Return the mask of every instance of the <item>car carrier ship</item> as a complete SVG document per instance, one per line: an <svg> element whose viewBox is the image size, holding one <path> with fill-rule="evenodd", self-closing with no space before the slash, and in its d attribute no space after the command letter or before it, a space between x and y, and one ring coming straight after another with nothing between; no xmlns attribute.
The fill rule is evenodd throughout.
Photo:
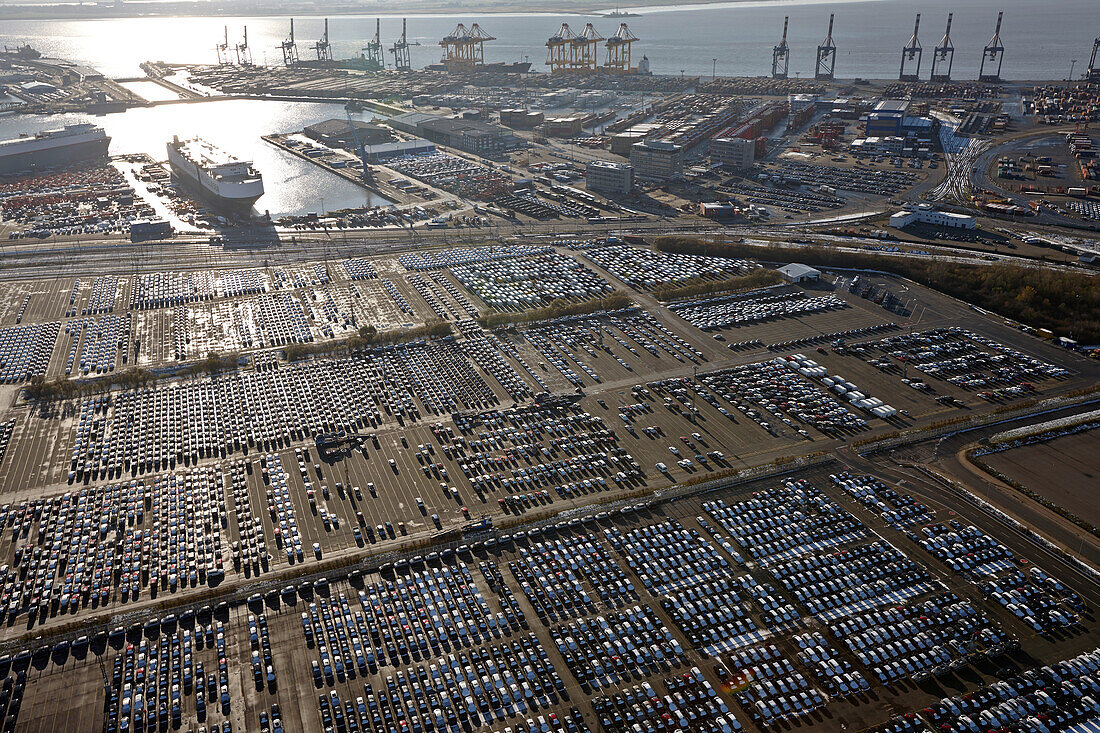
<svg viewBox="0 0 1100 733"><path fill-rule="evenodd" d="M237 213L247 213L264 192L262 176L249 161L242 161L199 138L182 141L175 137L167 146L169 163L173 171L186 187L217 208Z"/></svg>
<svg viewBox="0 0 1100 733"><path fill-rule="evenodd" d="M57 129L0 141L0 176L42 170L105 157L111 140L102 128L90 123L80 123Z"/></svg>

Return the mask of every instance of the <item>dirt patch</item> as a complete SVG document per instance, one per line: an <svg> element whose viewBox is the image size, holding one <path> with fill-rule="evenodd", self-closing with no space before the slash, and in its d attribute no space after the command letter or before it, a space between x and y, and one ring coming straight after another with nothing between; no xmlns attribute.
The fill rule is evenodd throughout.
<svg viewBox="0 0 1100 733"><path fill-rule="evenodd" d="M1100 525L1100 504L1097 500L1097 487L1100 483L1100 430L1091 430L984 456L980 459L995 471L1023 485L1094 525Z"/></svg>

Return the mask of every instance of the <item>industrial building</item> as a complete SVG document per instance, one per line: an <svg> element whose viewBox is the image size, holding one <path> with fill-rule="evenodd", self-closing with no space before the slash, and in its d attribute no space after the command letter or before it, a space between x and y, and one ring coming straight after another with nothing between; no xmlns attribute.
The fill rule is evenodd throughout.
<svg viewBox="0 0 1100 733"><path fill-rule="evenodd" d="M821 272L813 267L798 263L792 263L782 267L777 270L784 278L790 282L794 283L815 282L820 280L821 276Z"/></svg>
<svg viewBox="0 0 1100 733"><path fill-rule="evenodd" d="M533 129L545 121L545 116L543 112L539 111L533 111L519 108L521 109L502 109L500 113L500 120L502 125L516 129Z"/></svg>
<svg viewBox="0 0 1100 733"><path fill-rule="evenodd" d="M389 124L398 129L427 139L437 144L454 148L488 158L496 158L523 145L523 141L510 130L503 127L475 120L447 118L423 113L408 113L391 119Z"/></svg>
<svg viewBox="0 0 1100 733"><path fill-rule="evenodd" d="M929 204L921 204L917 206L897 212L890 217L890 226L896 228L903 228L914 223L920 223L949 228L972 229L976 228L977 222L974 216L936 210Z"/></svg>
<svg viewBox="0 0 1100 733"><path fill-rule="evenodd" d="M681 146L662 140L645 140L634 144L631 148L630 160L634 168L636 177L641 180L657 182L664 182L682 176L684 152Z"/></svg>
<svg viewBox="0 0 1100 733"><path fill-rule="evenodd" d="M352 120L355 132L353 135L351 126L347 120L336 118L306 126L303 131L305 135L329 147L341 147L352 150L357 144L372 145L388 142L394 137L392 131L384 126Z"/></svg>
<svg viewBox="0 0 1100 733"><path fill-rule="evenodd" d="M750 169L754 165L756 144L755 140L734 137L712 139L710 143L710 154L711 162L726 168L740 170Z"/></svg>
<svg viewBox="0 0 1100 733"><path fill-rule="evenodd" d="M586 186L588 190L611 194L628 194L634 188L634 167L627 163L596 160L587 162L586 173Z"/></svg>

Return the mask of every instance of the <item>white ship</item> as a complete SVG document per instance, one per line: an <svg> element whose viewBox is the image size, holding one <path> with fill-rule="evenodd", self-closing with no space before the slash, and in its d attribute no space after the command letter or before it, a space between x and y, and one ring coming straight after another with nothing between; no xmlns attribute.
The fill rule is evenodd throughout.
<svg viewBox="0 0 1100 733"><path fill-rule="evenodd" d="M251 162L239 160L202 139L197 138L184 141L175 138L167 146L169 163L176 174L189 188L216 207L246 213L264 193L262 176L253 166Z"/></svg>
<svg viewBox="0 0 1100 733"><path fill-rule="evenodd" d="M28 172L104 157L107 153L110 139L102 128L88 123L68 125L60 130L51 130L7 140L0 141L0 175Z"/></svg>

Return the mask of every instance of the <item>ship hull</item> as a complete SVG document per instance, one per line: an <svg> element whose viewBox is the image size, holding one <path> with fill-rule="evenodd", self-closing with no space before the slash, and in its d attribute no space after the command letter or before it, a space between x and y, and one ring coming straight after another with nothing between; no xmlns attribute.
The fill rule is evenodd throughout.
<svg viewBox="0 0 1100 733"><path fill-rule="evenodd" d="M197 173L191 166L183 165L170 158L169 163L175 178L191 193L218 210L224 212L234 214L249 214L252 210L254 205L263 194L262 192L244 197L230 197L222 194L200 179Z"/></svg>
<svg viewBox="0 0 1100 733"><path fill-rule="evenodd" d="M0 155L0 175L9 175L33 172L83 162L106 158L110 141L109 136L101 139L42 149Z"/></svg>

